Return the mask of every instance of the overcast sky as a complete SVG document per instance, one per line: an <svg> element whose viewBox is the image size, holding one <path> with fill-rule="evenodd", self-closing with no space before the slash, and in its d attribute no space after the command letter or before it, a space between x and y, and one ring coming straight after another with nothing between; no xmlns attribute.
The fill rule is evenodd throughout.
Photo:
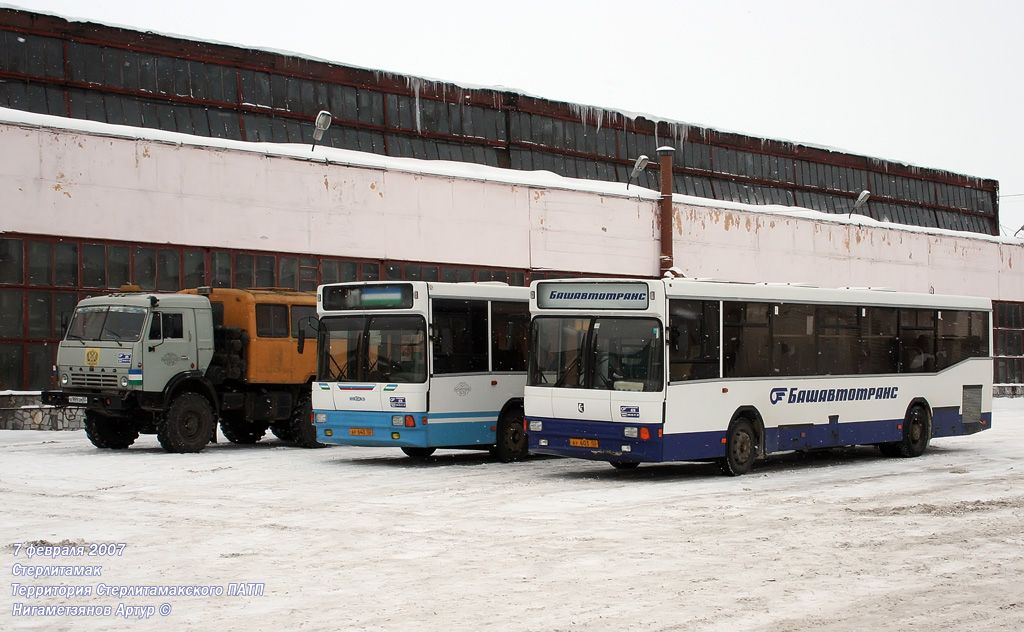
<svg viewBox="0 0 1024 632"><path fill-rule="evenodd" d="M637 2L533 0L494 2L451 0L442 3L402 0L383 2L177 0L157 3L134 0L3 0L10 6L193 38L292 52L331 61L470 85L501 86L552 99L638 113L752 135L822 146L1000 181L1002 233L1013 234L1024 222L1024 2L1013 0L864 0L856 3L813 0L653 0Z"/></svg>

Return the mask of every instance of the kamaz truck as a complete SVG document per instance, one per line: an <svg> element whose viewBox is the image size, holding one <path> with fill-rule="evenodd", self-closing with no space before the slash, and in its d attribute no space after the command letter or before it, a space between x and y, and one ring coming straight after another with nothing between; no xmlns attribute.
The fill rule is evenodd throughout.
<svg viewBox="0 0 1024 632"><path fill-rule="evenodd" d="M126 292L84 299L77 307L58 351L55 373L61 390L43 392L43 404L83 409L86 435L99 448L126 449L142 434L156 434L161 445L169 452L197 452L216 439L217 420L225 437L234 443L256 443L269 429L278 437L306 447L319 447L311 422L310 385L315 373L315 348L305 349L305 338L316 336L316 298L313 292L200 288L177 293Z"/></svg>

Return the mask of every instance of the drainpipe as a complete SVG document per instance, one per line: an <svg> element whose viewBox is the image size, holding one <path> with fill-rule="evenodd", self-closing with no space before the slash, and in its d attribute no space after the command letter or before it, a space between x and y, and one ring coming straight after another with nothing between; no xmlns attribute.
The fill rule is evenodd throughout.
<svg viewBox="0 0 1024 632"><path fill-rule="evenodd" d="M661 192L660 203L660 277L664 277L666 273L674 266L673 247L673 218L672 205L673 183L673 156L676 149L670 146L663 146L656 149L660 159Z"/></svg>

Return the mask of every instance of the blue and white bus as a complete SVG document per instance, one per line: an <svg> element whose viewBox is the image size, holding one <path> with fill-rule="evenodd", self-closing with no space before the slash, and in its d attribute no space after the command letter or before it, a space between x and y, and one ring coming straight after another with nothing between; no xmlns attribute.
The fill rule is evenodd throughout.
<svg viewBox="0 0 1024 632"><path fill-rule="evenodd" d="M531 286L531 355L525 406L531 452L607 461L623 469L645 462L714 460L731 476L747 473L757 458L774 452L867 444L877 445L885 455L913 457L923 454L931 438L971 434L990 427L992 405L991 304L988 299L903 293L873 289L828 289L782 284L747 284L688 279L536 281Z"/></svg>
<svg viewBox="0 0 1024 632"><path fill-rule="evenodd" d="M409 456L427 458L438 448L488 448L501 461L521 460L528 452L523 423L523 391L526 379L529 318L528 288L495 283L435 283L414 281L327 284L318 287L318 377L312 386L313 422L320 443L401 448Z"/></svg>

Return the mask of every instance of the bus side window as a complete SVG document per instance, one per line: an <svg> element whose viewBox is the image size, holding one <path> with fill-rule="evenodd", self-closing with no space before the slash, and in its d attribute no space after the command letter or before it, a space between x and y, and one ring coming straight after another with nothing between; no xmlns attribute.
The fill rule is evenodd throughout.
<svg viewBox="0 0 1024 632"><path fill-rule="evenodd" d="M669 325L668 330L670 381L717 378L719 373L719 303L715 301L705 301L671 300Z"/></svg>
<svg viewBox="0 0 1024 632"><path fill-rule="evenodd" d="M495 301L491 305L492 321L491 325L492 339L492 371L526 371L527 366L529 319L528 304L524 303L501 302Z"/></svg>

